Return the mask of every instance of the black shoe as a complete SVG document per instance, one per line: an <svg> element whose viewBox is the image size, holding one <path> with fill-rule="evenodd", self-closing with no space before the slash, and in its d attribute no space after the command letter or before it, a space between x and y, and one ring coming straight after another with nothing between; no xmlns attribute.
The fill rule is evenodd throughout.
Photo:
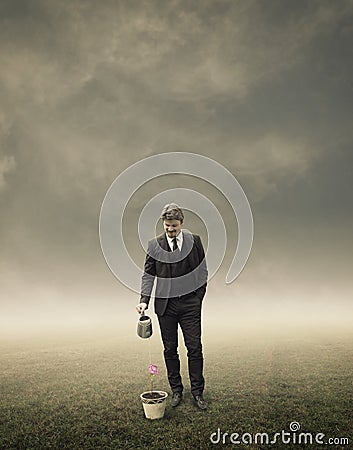
<svg viewBox="0 0 353 450"><path fill-rule="evenodd" d="M194 397L197 407L203 410L207 409L207 404L205 400L204 400L202 395L196 395Z"/></svg>
<svg viewBox="0 0 353 450"><path fill-rule="evenodd" d="M178 406L180 403L182 399L182 393L180 392L174 392L172 395L171 402L171 406L174 407Z"/></svg>

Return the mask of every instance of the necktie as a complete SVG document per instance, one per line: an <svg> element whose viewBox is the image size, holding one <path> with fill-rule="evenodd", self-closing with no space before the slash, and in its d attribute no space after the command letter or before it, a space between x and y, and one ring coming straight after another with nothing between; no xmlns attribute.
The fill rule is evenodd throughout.
<svg viewBox="0 0 353 450"><path fill-rule="evenodd" d="M178 249L177 241L176 236L172 241L173 246L172 249L174 251Z"/></svg>

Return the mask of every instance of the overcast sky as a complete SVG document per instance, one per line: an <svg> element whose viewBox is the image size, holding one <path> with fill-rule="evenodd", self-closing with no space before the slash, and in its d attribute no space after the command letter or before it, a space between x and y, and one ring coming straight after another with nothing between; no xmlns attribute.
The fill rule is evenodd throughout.
<svg viewBox="0 0 353 450"><path fill-rule="evenodd" d="M234 174L248 197L254 217L255 236L252 254L241 276L229 287L223 283L236 244L229 236L229 248L219 274L210 282L208 300L210 305L220 301L237 306L271 304L275 310L308 301L318 310L336 307L344 317L351 313L352 272L353 64L353 2L349 0L325 1L226 1L24 1L0 1L0 251L2 321L9 324L18 313L32 321L40 315L64 314L68 307L84 316L84 312L107 313L119 304L123 312L131 309L139 297L120 284L107 268L99 245L98 226L99 214L104 195L115 178L130 165L150 155L174 151L198 153L215 159ZM216 189L192 177L173 175L146 184L132 199L125 223L127 243L135 254L136 264L143 264L143 251L137 243L137 216L152 195L173 187L184 186L200 190L218 206L231 237L236 235L236 224L229 206ZM188 226L203 234L203 227L190 215Z"/></svg>

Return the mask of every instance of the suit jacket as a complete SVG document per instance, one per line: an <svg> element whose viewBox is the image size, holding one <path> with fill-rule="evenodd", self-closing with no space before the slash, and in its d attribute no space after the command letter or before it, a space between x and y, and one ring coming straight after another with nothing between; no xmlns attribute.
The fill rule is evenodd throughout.
<svg viewBox="0 0 353 450"><path fill-rule="evenodd" d="M206 291L208 273L203 246L199 236L183 229L183 243L181 251L171 252L169 246L165 233L149 241L141 285L141 297L140 302L144 302L149 305L150 300L155 278L157 279L155 294L155 310L156 314L163 315L166 309L168 302L168 298L176 296L175 293L182 295L193 293L202 301ZM172 278L172 264L174 264L174 268L173 272L175 273L175 268L187 265L188 269L187 274L178 278ZM179 262L175 262L175 257L179 258Z"/></svg>

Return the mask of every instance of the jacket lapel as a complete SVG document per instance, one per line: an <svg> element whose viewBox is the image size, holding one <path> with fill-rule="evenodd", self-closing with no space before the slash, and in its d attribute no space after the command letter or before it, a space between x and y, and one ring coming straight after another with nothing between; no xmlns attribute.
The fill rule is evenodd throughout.
<svg viewBox="0 0 353 450"><path fill-rule="evenodd" d="M161 248L166 251L170 251L170 248L168 243L167 240L165 233L157 237L157 241Z"/></svg>

